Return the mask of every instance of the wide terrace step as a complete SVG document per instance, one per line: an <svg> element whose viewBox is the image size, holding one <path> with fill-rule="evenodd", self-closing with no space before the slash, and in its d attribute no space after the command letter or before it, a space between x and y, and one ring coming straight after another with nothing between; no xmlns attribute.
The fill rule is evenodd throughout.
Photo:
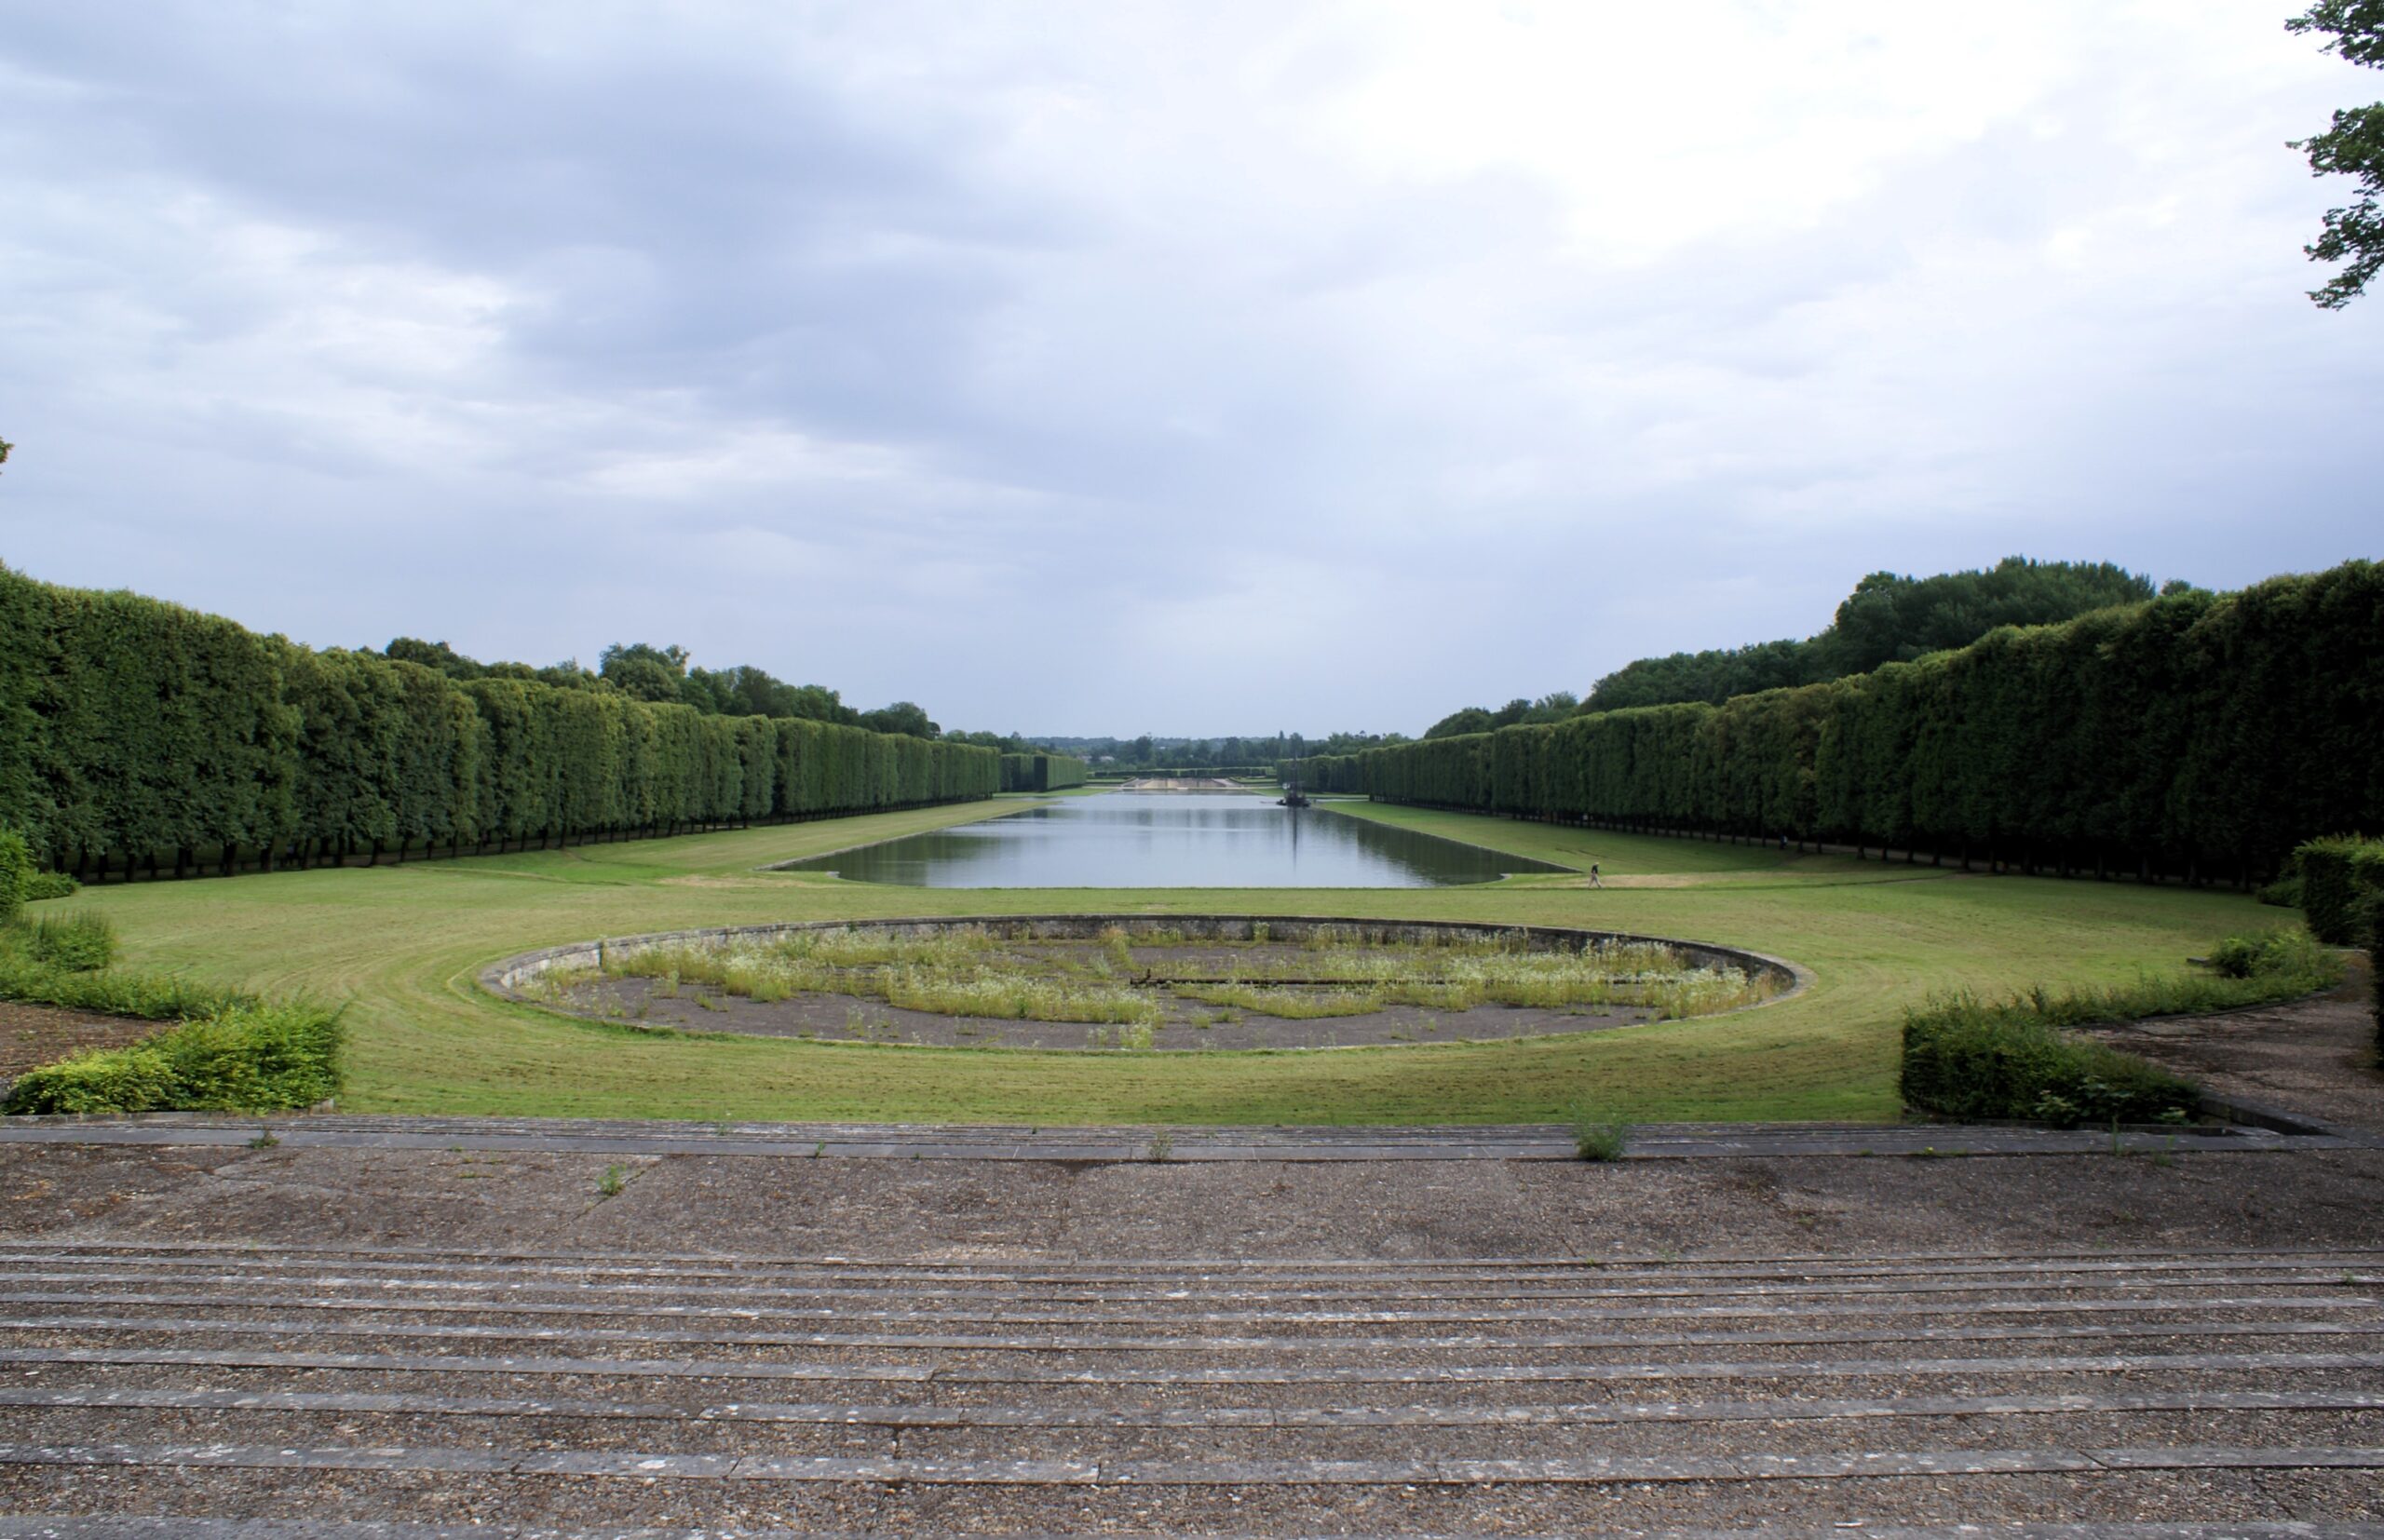
<svg viewBox="0 0 2384 1540"><path fill-rule="evenodd" d="M179 1534L192 1540L857 1540L853 1534L805 1530L703 1527L572 1528L568 1533L542 1525L454 1525L381 1520L159 1518L153 1516L108 1515L34 1520L0 1518L0 1540L156 1540ZM2384 1523L2285 1521L2242 1523L2131 1522L2082 1524L2039 1523L1996 1526L1996 1540L2384 1540ZM1932 1527L1867 1526L1859 1531L1865 1540L1978 1540L1986 1531L1975 1524ZM1786 1540L1809 1529L1767 1528L1745 1530L1673 1530L1673 1540ZM1150 1532L1109 1531L1100 1540L1150 1540ZM1092 1540L1092 1536L1045 1531L1036 1540ZM1320 1533L1286 1531L1281 1540L1325 1540ZM1375 1540L1372 1533L1337 1533L1332 1540Z"/></svg>
<svg viewBox="0 0 2384 1540"><path fill-rule="evenodd" d="M264 1128L292 1148L405 1149L901 1160L1133 1162L1476 1160L1570 1160L1578 1158L1571 1130L1546 1125L1072 1128L310 1114L247 1118L196 1114L156 1114L134 1116L20 1116L0 1120L0 1142L224 1146L248 1143ZM1632 1128L1623 1158L1645 1160L1780 1156L2012 1155L2109 1153L2187 1154L2384 1146L2384 1136L2241 1109L2238 1121L2189 1128L2077 1129L1969 1125L1645 1124Z"/></svg>
<svg viewBox="0 0 2384 1540"><path fill-rule="evenodd" d="M2384 1252L2344 1250L1570 1260L970 1260L11 1241L0 1246L0 1511L76 1517L91 1536L192 1516L238 1522L312 1512L383 1525L499 1520L577 1533L672 1523L856 1532L1423 1533L1902 1521L1943 1524L1978 1514L2109 1523L2169 1514L2240 1524L2377 1519L2384 1503Z"/></svg>

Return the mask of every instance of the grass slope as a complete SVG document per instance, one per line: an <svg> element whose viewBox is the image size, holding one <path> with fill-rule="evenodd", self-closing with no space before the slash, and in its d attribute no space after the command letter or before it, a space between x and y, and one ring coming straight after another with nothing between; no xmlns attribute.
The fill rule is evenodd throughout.
<svg viewBox="0 0 2384 1540"><path fill-rule="evenodd" d="M986 816L980 804L731 832L454 861L109 887L82 896L117 924L129 965L181 968L208 980L348 1002L350 1109L361 1111L939 1121L1264 1123L1560 1120L1583 1100L1632 1119L1893 1118L1901 1008L1933 990L2124 982L2145 968L2169 969L2221 935L2278 918L2231 893L1952 873L1750 847L1646 838L1447 813L1346 804L1340 810L1581 868L1598 860L1610 885L1551 872L1477 887L1402 890L933 890L872 886L755 867ZM659 1033L567 1020L488 998L474 982L482 966L519 952L577 939L709 925L873 916L1113 910L1367 915L1580 925L1737 944L1806 964L1818 982L1795 1000L1740 1015L1531 1042L1194 1056L947 1050Z"/></svg>

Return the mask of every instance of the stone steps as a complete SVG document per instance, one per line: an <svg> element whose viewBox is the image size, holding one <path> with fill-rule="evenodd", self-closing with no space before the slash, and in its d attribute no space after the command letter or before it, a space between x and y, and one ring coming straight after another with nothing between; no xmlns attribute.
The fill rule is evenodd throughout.
<svg viewBox="0 0 2384 1540"><path fill-rule="evenodd" d="M455 1525L375 1520L177 1518L164 1522L153 1517L106 1516L34 1520L0 1518L0 1540L156 1540L170 1533L196 1540L854 1540L851 1533L713 1527L574 1528L567 1532L533 1524ZM2355 1522L2284 1521L2232 1523L2162 1522L2028 1523L1996 1527L1998 1540L2379 1540L2384 1525ZM1867 1540L1978 1540L1984 1530L1973 1524L1922 1527L1902 1525L1864 1526L1859 1533ZM1680 1529L1668 1532L1676 1540L1779 1540L1812 1533L1807 1528L1766 1527L1741 1530ZM1149 1532L1112 1531L1104 1540L1148 1540ZM1378 1540L1388 1532L1337 1533L1334 1540ZM1039 1540L1081 1540L1081 1536L1038 1530ZM1309 1540L1314 1531L1283 1531L1288 1540Z"/></svg>
<svg viewBox="0 0 2384 1540"><path fill-rule="evenodd" d="M216 1518L221 1534L306 1533L238 1525L312 1512L430 1536L451 1520L592 1531L766 1531L1283 1533L1945 1523L1983 1515L2087 1524L2174 1516L2243 1524L2384 1520L2384 1254L2347 1251L1708 1259L1059 1263L11 1242L0 1248L0 1509L21 1516L0 1534L117 1535L126 1524ZM22 1527L61 1513L82 1530Z"/></svg>

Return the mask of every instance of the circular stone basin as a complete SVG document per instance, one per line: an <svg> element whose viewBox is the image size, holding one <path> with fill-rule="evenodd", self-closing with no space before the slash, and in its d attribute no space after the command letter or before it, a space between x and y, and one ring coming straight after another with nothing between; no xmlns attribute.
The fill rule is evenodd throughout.
<svg viewBox="0 0 2384 1540"><path fill-rule="evenodd" d="M1808 976L1786 961L1704 943L1572 928L1301 917L1092 914L803 923L676 931L576 943L510 958L482 972L481 984L501 996L580 1017L657 1028L914 1046L1090 1051L1214 1051L1492 1040L1599 1030L1768 1004L1800 990Z"/></svg>

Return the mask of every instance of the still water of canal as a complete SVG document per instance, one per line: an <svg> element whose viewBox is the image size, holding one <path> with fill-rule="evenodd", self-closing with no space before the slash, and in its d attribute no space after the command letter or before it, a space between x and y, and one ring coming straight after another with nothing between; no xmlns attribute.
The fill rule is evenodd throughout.
<svg viewBox="0 0 2384 1540"><path fill-rule="evenodd" d="M1560 867L1334 813L1321 807L1293 810L1253 794L1117 791L1070 799L974 823L901 838L789 864L787 870L834 871L847 880L931 887L1421 887L1488 882L1511 872L1564 871Z"/></svg>

